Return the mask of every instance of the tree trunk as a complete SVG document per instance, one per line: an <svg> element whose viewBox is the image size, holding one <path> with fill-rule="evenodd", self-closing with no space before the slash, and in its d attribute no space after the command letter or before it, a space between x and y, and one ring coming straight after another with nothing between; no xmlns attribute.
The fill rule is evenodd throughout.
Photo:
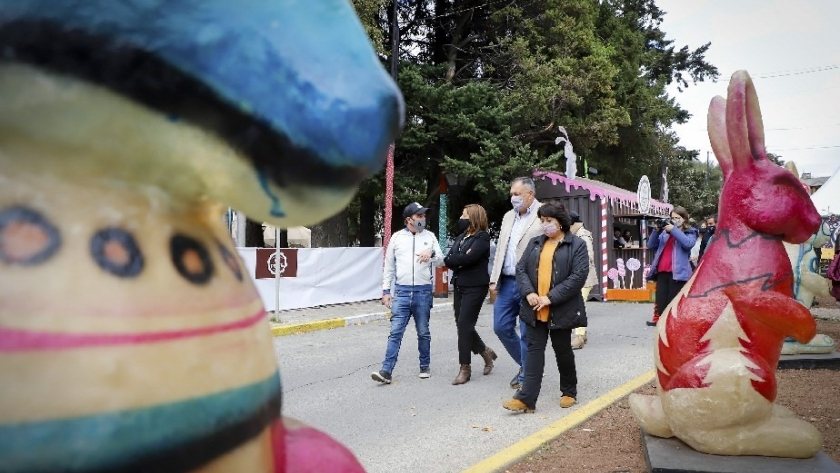
<svg viewBox="0 0 840 473"><path fill-rule="evenodd" d="M374 196L360 195L359 218L359 233L358 238L360 247L371 247L375 246L375 218L376 204Z"/></svg>
<svg viewBox="0 0 840 473"><path fill-rule="evenodd" d="M251 219L247 219L245 233L245 247L256 247L261 248L265 247L264 237L262 223L253 221Z"/></svg>
<svg viewBox="0 0 840 473"><path fill-rule="evenodd" d="M346 209L336 215L312 227L311 239L313 248L324 247L344 247L349 246L349 230L347 220L348 216Z"/></svg>

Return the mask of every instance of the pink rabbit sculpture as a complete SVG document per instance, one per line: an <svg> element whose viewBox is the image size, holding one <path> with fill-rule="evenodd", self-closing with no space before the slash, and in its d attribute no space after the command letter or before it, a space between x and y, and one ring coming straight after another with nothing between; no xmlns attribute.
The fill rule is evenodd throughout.
<svg viewBox="0 0 840 473"><path fill-rule="evenodd" d="M643 430L656 437L676 437L700 452L723 455L751 455L809 458L822 448L821 432L786 408L774 404L777 388L775 374L783 341L788 335L801 342L811 341L817 330L810 312L793 298L793 273L782 242L798 244L808 240L820 226L820 217L796 176L767 160L761 114L752 79L745 71L737 71L730 80L727 100L716 96L709 106L708 127L711 144L724 174L718 232L694 275L666 309L658 324L655 348L658 394L654 396L630 395L630 407Z"/></svg>

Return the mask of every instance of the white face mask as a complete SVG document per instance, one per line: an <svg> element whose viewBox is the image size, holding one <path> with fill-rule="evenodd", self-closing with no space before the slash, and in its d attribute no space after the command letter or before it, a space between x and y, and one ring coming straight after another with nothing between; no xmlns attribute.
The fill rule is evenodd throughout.
<svg viewBox="0 0 840 473"><path fill-rule="evenodd" d="M679 227L680 227L683 225L684 221L682 218L678 217L673 217L672 219L674 226Z"/></svg>
<svg viewBox="0 0 840 473"><path fill-rule="evenodd" d="M514 210L520 210L520 209L524 203L524 198L521 196L511 196L510 200Z"/></svg>
<svg viewBox="0 0 840 473"><path fill-rule="evenodd" d="M541 228L546 236L551 237L555 236L559 230L558 226L552 222L550 222L541 224Z"/></svg>

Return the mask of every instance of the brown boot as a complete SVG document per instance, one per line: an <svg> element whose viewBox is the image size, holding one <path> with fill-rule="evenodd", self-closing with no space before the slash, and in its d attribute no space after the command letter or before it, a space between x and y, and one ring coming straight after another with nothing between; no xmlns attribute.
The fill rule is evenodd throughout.
<svg viewBox="0 0 840 473"><path fill-rule="evenodd" d="M483 374L486 375L490 374L494 366L493 361L497 359L497 355L490 347L486 347L484 351L479 354L483 359L485 363Z"/></svg>
<svg viewBox="0 0 840 473"><path fill-rule="evenodd" d="M452 383L453 385L457 385L464 384L470 380L471 374L471 368L470 364L462 364L459 371L458 375Z"/></svg>

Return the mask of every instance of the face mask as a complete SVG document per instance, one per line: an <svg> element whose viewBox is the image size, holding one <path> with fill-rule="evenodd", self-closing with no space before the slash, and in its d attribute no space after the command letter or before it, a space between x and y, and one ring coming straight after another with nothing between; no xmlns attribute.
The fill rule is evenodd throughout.
<svg viewBox="0 0 840 473"><path fill-rule="evenodd" d="M703 227L702 226L699 230L699 231L701 234L705 234L707 232L707 228Z"/></svg>
<svg viewBox="0 0 840 473"><path fill-rule="evenodd" d="M463 218L459 219L457 228L459 234L467 231L470 225L470 220L467 218Z"/></svg>
<svg viewBox="0 0 840 473"><path fill-rule="evenodd" d="M425 217L424 219L416 220L413 222L415 227L418 231L418 232L422 232L425 228L426 222Z"/></svg>
<svg viewBox="0 0 840 473"><path fill-rule="evenodd" d="M673 224L673 225L677 227L681 227L682 226L684 222L682 218L672 218Z"/></svg>
<svg viewBox="0 0 840 473"><path fill-rule="evenodd" d="M707 226L707 231L712 232L716 231L715 230L715 226L713 225L711 226Z"/></svg>
<svg viewBox="0 0 840 473"><path fill-rule="evenodd" d="M554 236L558 233L559 229L556 224L555 225L552 221L551 223L545 223L541 224L541 228L542 228L544 234L549 237L553 237Z"/></svg>
<svg viewBox="0 0 840 473"><path fill-rule="evenodd" d="M518 211L520 209L524 202L524 198L521 196L512 196L510 199L512 205L514 209Z"/></svg>

